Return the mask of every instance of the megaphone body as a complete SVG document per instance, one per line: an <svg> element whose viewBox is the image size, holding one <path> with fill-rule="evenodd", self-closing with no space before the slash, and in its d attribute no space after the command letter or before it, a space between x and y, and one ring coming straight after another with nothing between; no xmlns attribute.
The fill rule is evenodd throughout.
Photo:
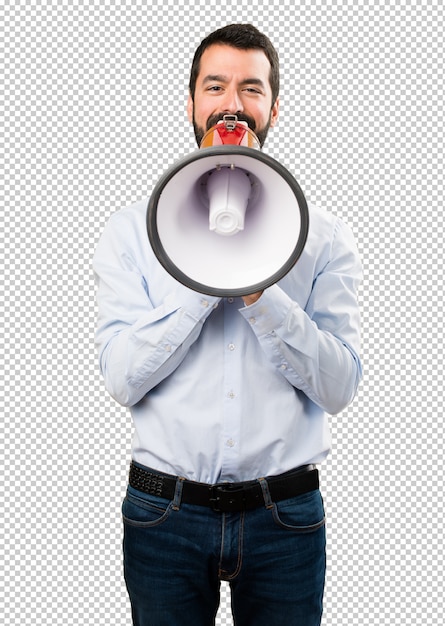
<svg viewBox="0 0 445 626"><path fill-rule="evenodd" d="M276 160L253 147L229 144L225 142L197 150L178 161L160 179L154 189L147 210L147 232L152 247L159 261L168 272L181 283L201 293L222 297L247 295L261 291L275 283L287 274L301 255L307 238L309 221L307 204L303 193L295 178ZM244 134L240 141L249 144L252 132L236 122L233 128ZM214 136L221 137L221 128Z"/></svg>

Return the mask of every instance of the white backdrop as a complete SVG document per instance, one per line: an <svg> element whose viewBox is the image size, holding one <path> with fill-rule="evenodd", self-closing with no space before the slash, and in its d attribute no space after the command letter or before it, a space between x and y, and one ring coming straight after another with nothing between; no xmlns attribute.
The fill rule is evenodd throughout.
<svg viewBox="0 0 445 626"><path fill-rule="evenodd" d="M366 273L362 291L364 380L352 407L331 419L335 448L320 472L328 519L328 567L323 626L439 625L443 618L443 251L443 52L444 15L442 2L276 2L194 0L188 4L161 0L154 2L0 2L0 172L2 291L0 490L1 507L0 620L10 626L131 625L130 613L122 576L120 507L126 485L132 425L127 411L109 399L99 375L93 341L96 309L91 257L107 219L115 211L149 194L158 177L178 158L196 148L185 114L189 65L195 48L207 33L225 23L250 21L269 35L279 51L282 64L281 118L264 149L294 173L309 199L344 218L355 232ZM218 625L231 625L228 589L223 585Z"/></svg>

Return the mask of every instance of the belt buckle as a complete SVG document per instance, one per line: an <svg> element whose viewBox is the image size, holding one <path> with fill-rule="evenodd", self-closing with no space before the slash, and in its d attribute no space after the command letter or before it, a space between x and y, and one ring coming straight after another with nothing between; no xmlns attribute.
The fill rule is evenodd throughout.
<svg viewBox="0 0 445 626"><path fill-rule="evenodd" d="M210 486L209 491L210 489L210 496L209 500L211 509L216 512L221 512L221 509L219 508L220 498L219 494L223 491L224 485L220 484L215 484Z"/></svg>
<svg viewBox="0 0 445 626"><path fill-rule="evenodd" d="M243 510L245 501L244 488L238 485L234 485L231 483L218 483L210 486L210 496L209 500L211 509L216 512L230 512ZM222 494L227 495L224 498Z"/></svg>

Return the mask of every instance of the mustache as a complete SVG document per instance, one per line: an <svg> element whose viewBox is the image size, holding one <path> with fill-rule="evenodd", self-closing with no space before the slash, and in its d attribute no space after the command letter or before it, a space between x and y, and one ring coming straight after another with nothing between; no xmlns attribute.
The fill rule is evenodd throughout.
<svg viewBox="0 0 445 626"><path fill-rule="evenodd" d="M237 114L238 121L246 122L251 131L255 132L256 126L255 120L251 117L242 113ZM219 114L214 114L209 117L207 121L207 125L206 130L207 131L214 126L223 119L223 116L227 113L221 113Z"/></svg>

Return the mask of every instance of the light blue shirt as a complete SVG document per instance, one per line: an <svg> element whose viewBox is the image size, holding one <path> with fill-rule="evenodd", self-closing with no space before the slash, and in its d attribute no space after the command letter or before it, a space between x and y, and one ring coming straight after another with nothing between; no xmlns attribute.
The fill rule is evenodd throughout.
<svg viewBox="0 0 445 626"><path fill-rule="evenodd" d="M224 299L200 294L185 287L168 274L157 260L149 244L146 232L147 200L113 214L107 225L97 247L93 263L98 289L98 322L96 338L101 370L108 391L118 403L129 407L135 424L131 456L143 465L201 482L238 481L278 474L307 463L319 463L327 456L331 443L327 414L339 413L353 400L361 377L359 317L357 291L361 278L361 265L351 232L343 222L328 212L311 207L308 239L302 255L292 270L278 283L265 290L259 301L245 307L242 298Z"/></svg>

